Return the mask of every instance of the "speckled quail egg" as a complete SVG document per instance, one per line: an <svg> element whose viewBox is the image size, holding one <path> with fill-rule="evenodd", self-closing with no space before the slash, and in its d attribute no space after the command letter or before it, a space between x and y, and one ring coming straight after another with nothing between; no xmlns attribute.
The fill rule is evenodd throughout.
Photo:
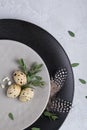
<svg viewBox="0 0 87 130"><path fill-rule="evenodd" d="M16 84L13 84L9 86L7 90L7 96L11 98L15 98L18 97L21 91L21 87L20 86Z"/></svg>
<svg viewBox="0 0 87 130"><path fill-rule="evenodd" d="M26 88L22 90L19 97L19 100L23 102L26 102L32 99L34 95L34 90L31 88Z"/></svg>
<svg viewBox="0 0 87 130"><path fill-rule="evenodd" d="M21 86L26 84L27 83L27 79L26 75L22 72L18 70L13 73L13 78L16 84L20 85Z"/></svg>

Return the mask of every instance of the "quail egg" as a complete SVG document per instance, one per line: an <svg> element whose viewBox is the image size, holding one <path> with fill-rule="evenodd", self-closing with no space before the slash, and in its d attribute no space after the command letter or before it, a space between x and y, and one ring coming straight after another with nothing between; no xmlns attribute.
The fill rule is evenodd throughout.
<svg viewBox="0 0 87 130"><path fill-rule="evenodd" d="M26 88L22 90L19 97L19 100L23 102L26 102L32 99L34 95L34 90L31 88Z"/></svg>
<svg viewBox="0 0 87 130"><path fill-rule="evenodd" d="M21 86L26 84L27 83L27 79L26 75L22 72L18 70L13 73L13 78L16 84L20 85Z"/></svg>
<svg viewBox="0 0 87 130"><path fill-rule="evenodd" d="M7 90L7 96L11 98L15 98L18 97L21 91L21 87L20 86L16 84L13 84L9 86Z"/></svg>

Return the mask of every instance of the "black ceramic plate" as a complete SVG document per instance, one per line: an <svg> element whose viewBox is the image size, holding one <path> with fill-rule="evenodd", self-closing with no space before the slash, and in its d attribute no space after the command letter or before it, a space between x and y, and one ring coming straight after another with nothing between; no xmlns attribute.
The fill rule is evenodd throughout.
<svg viewBox="0 0 87 130"><path fill-rule="evenodd" d="M21 42L29 46L35 50L43 59L46 64L50 74L51 76L54 70L62 67L62 68L66 67L68 72L68 76L66 81L63 87L59 93L58 95L59 97L68 101L72 102L73 98L74 89L74 85L72 69L70 63L70 62L64 50L55 38L47 32L42 29L39 27L35 25L24 21L11 19L1 19L0 22L0 39L9 39ZM51 121L47 118L43 116L41 116L34 124L25 130L31 130L32 127L38 127L42 129L40 130L58 130L64 121L68 113L64 113L62 114L58 113L58 120L54 121Z"/></svg>

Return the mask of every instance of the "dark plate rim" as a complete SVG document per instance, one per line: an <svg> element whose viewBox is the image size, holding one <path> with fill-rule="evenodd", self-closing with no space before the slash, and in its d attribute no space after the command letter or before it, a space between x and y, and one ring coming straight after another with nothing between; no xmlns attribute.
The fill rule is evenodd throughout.
<svg viewBox="0 0 87 130"><path fill-rule="evenodd" d="M73 104L74 94L75 90L74 85L75 87L75 82L73 70L71 65L70 60L67 53L66 52L63 47L60 43L61 42L57 42L59 41L51 34L49 33L51 32L49 32L40 26L35 24L35 23L30 22L22 19L14 18L3 18L1 19L0 20L0 21L5 20L17 21L22 22L26 24L31 24L31 25L36 27L45 32L45 34L46 32L48 36L49 34L50 38L51 36L53 40L54 39L58 44L63 51L68 60L71 71L72 77L73 86L72 99L71 97L72 101L72 105ZM71 110L67 113L67 115L63 122L60 126L59 128L59 130L65 121L67 117ZM9 40L13 40L14 39L9 39ZM3 40L4 40L4 39L3 38ZM16 40L14 40L14 41L15 41Z"/></svg>

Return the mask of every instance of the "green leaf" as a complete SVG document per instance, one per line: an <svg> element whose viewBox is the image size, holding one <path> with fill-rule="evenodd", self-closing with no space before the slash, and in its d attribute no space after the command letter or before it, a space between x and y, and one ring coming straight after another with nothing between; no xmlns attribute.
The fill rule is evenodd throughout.
<svg viewBox="0 0 87 130"><path fill-rule="evenodd" d="M51 113L47 111L44 112L44 116L45 116L49 118L50 121L51 119Z"/></svg>
<svg viewBox="0 0 87 130"><path fill-rule="evenodd" d="M32 83L31 84L34 86L40 86L40 87L45 85L45 82L44 81L34 80L30 82Z"/></svg>
<svg viewBox="0 0 87 130"><path fill-rule="evenodd" d="M37 66L37 69L39 69L44 65L42 64L37 64L36 68Z"/></svg>
<svg viewBox="0 0 87 130"><path fill-rule="evenodd" d="M18 62L22 71L26 74L27 74L27 69L26 64L25 64L23 59L22 58L18 60Z"/></svg>
<svg viewBox="0 0 87 130"><path fill-rule="evenodd" d="M33 127L33 128L30 129L32 130L40 130L40 128Z"/></svg>
<svg viewBox="0 0 87 130"><path fill-rule="evenodd" d="M35 76L35 74L33 74L28 71L27 73L27 77L31 78L30 79L30 80L34 78Z"/></svg>
<svg viewBox="0 0 87 130"><path fill-rule="evenodd" d="M29 72L30 72L31 76L33 74L39 73L37 72L41 71L41 66L42 68L43 64L37 64L36 62L32 64Z"/></svg>
<svg viewBox="0 0 87 130"><path fill-rule="evenodd" d="M27 76L27 82L29 83L31 80L31 78L28 74Z"/></svg>
<svg viewBox="0 0 87 130"><path fill-rule="evenodd" d="M76 67L80 64L78 63L72 63L71 65L72 67Z"/></svg>
<svg viewBox="0 0 87 130"><path fill-rule="evenodd" d="M86 81L83 79L79 79L79 80L82 84L86 84Z"/></svg>
<svg viewBox="0 0 87 130"><path fill-rule="evenodd" d="M50 112L46 111L45 110L44 115L50 117L52 114Z"/></svg>
<svg viewBox="0 0 87 130"><path fill-rule="evenodd" d="M75 37L75 35L72 31L68 31L68 32L71 37Z"/></svg>
<svg viewBox="0 0 87 130"><path fill-rule="evenodd" d="M30 75L35 75L42 70L39 69L35 69L37 70L34 70L30 72L32 74Z"/></svg>
<svg viewBox="0 0 87 130"><path fill-rule="evenodd" d="M37 64L35 61L31 66L31 70L35 69L39 69L44 65L42 64Z"/></svg>
<svg viewBox="0 0 87 130"><path fill-rule="evenodd" d="M12 113L9 113L8 115L11 120L14 120L14 117Z"/></svg>
<svg viewBox="0 0 87 130"><path fill-rule="evenodd" d="M38 80L42 80L42 77L40 76L36 76L34 77Z"/></svg>
<svg viewBox="0 0 87 130"><path fill-rule="evenodd" d="M43 81L41 76L37 76L36 74L41 71L41 66L42 68L43 64L39 64L35 62L32 64L29 71L27 69L26 64L25 64L23 59L22 58L18 60L18 62L22 71L26 74L27 78L27 84L23 86L22 85L22 89L30 86L32 87L33 86L37 86L41 87L45 85L45 82Z"/></svg>
<svg viewBox="0 0 87 130"><path fill-rule="evenodd" d="M30 88L34 89L34 88L30 83L22 86L21 85L21 89Z"/></svg>
<svg viewBox="0 0 87 130"><path fill-rule="evenodd" d="M24 66L24 62L22 58L18 60L19 65Z"/></svg>
<svg viewBox="0 0 87 130"><path fill-rule="evenodd" d="M57 117L59 116L54 115L53 114L52 118L54 121L59 118Z"/></svg>
<svg viewBox="0 0 87 130"><path fill-rule="evenodd" d="M30 71L35 69L37 64L35 61L31 66L30 69Z"/></svg>
<svg viewBox="0 0 87 130"><path fill-rule="evenodd" d="M50 112L46 111L44 112L44 116L48 117L50 120L54 120L54 122L57 118L58 120L58 116Z"/></svg>

